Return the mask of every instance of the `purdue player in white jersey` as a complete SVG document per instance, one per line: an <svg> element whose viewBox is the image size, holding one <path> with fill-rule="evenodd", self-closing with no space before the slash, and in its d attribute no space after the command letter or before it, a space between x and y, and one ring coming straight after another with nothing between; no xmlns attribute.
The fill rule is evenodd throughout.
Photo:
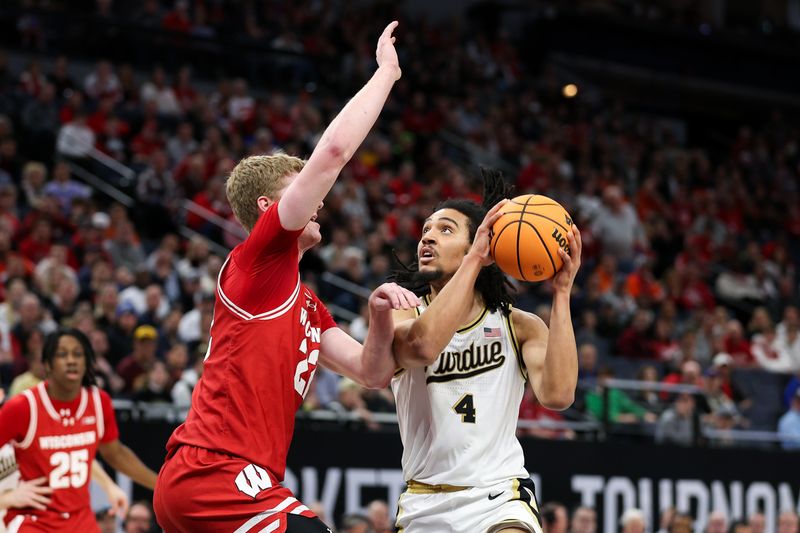
<svg viewBox="0 0 800 533"><path fill-rule="evenodd" d="M399 368L392 381L404 450L402 464L407 487L398 504L397 530L404 533L442 532L475 533L518 532L543 533L534 488L524 464L523 451L515 435L520 403L528 382L543 406L561 411L573 403L578 367L576 346L570 312L570 293L580 263L581 243L577 227L568 233L569 253L559 250L564 266L554 279L550 331L539 317L511 307L512 298L506 290L505 279L489 255L489 233L502 202L487 210L470 201L447 200L425 221L418 247L418 270L396 273L394 280L424 296L425 304L416 310L396 311L394 353ZM500 173L484 170L484 204L489 205L509 192Z"/></svg>

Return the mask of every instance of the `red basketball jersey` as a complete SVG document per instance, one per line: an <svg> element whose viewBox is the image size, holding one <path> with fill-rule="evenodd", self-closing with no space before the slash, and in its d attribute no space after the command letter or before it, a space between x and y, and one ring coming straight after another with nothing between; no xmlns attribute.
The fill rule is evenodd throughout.
<svg viewBox="0 0 800 533"><path fill-rule="evenodd" d="M219 274L211 336L202 376L193 393L191 409L184 424L177 428L167 444L168 454L184 444L240 457L267 470L275 483L283 480L286 458L294 429L295 413L308 391L316 369L322 332L336 325L327 310L314 293L299 281L299 253L297 239L302 232L282 229L278 216L277 204L273 204L260 218L246 241L236 247L227 258Z"/></svg>
<svg viewBox="0 0 800 533"><path fill-rule="evenodd" d="M51 502L46 511L39 511L28 509L9 509L5 520L10 522L17 514L32 515L46 515L56 513L64 518L90 508L89 482L91 477L91 467L99 443L112 441L118 438L118 430L110 399L107 394L95 387L83 387L77 398L68 402L60 402L49 397L45 382L11 399L0 411L0 439L7 438L14 444L16 459L22 480L30 480L41 477L47 478L49 487L55 489L51 497Z"/></svg>

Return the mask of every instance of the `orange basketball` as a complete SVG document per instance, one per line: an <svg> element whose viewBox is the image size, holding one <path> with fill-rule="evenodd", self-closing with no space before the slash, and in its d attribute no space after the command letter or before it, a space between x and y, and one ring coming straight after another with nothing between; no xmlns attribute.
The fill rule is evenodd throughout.
<svg viewBox="0 0 800 533"><path fill-rule="evenodd" d="M530 194L516 197L511 200L502 208L503 214L493 226L490 247L491 254L499 268L509 276L522 281L542 281L552 278L564 264L557 252L559 247L569 253L567 234L572 225L572 219L565 209L557 202L546 196Z"/></svg>

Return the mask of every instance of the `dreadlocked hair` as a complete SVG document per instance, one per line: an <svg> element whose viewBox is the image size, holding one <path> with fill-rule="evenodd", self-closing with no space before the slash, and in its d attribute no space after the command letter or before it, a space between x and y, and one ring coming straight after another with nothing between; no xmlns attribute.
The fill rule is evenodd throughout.
<svg viewBox="0 0 800 533"><path fill-rule="evenodd" d="M505 179L501 171L480 166L483 183L483 199L480 205L471 200L459 199L449 199L439 203L434 210L453 209L465 215L469 221L468 229L470 243L474 240L475 235L487 212L499 201L510 196L514 188ZM512 285L496 264L481 268L474 286L475 290L480 293L486 307L491 311L501 310L504 314L508 314L514 301ZM388 279L420 296L430 293L430 286L428 281L418 276L418 262L408 265L404 264L394 252L395 259L401 268L391 271Z"/></svg>
<svg viewBox="0 0 800 533"><path fill-rule="evenodd" d="M96 356L93 348L87 336L79 330L65 327L57 330L49 334L45 339L42 352L42 362L51 366L58 348L58 344L61 337L66 336L70 336L76 339L80 344L84 352L86 370L82 380L82 385L88 387L96 384L95 367Z"/></svg>

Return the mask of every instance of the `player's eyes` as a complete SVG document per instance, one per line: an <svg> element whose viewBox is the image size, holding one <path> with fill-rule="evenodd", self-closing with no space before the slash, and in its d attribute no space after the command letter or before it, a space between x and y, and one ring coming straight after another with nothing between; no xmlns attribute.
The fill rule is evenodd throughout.
<svg viewBox="0 0 800 533"><path fill-rule="evenodd" d="M423 227L422 232L424 234L428 232L430 228L428 227Z"/></svg>
<svg viewBox="0 0 800 533"><path fill-rule="evenodd" d="M442 232L445 233L453 233L453 232L452 228L446 226L442 228Z"/></svg>

